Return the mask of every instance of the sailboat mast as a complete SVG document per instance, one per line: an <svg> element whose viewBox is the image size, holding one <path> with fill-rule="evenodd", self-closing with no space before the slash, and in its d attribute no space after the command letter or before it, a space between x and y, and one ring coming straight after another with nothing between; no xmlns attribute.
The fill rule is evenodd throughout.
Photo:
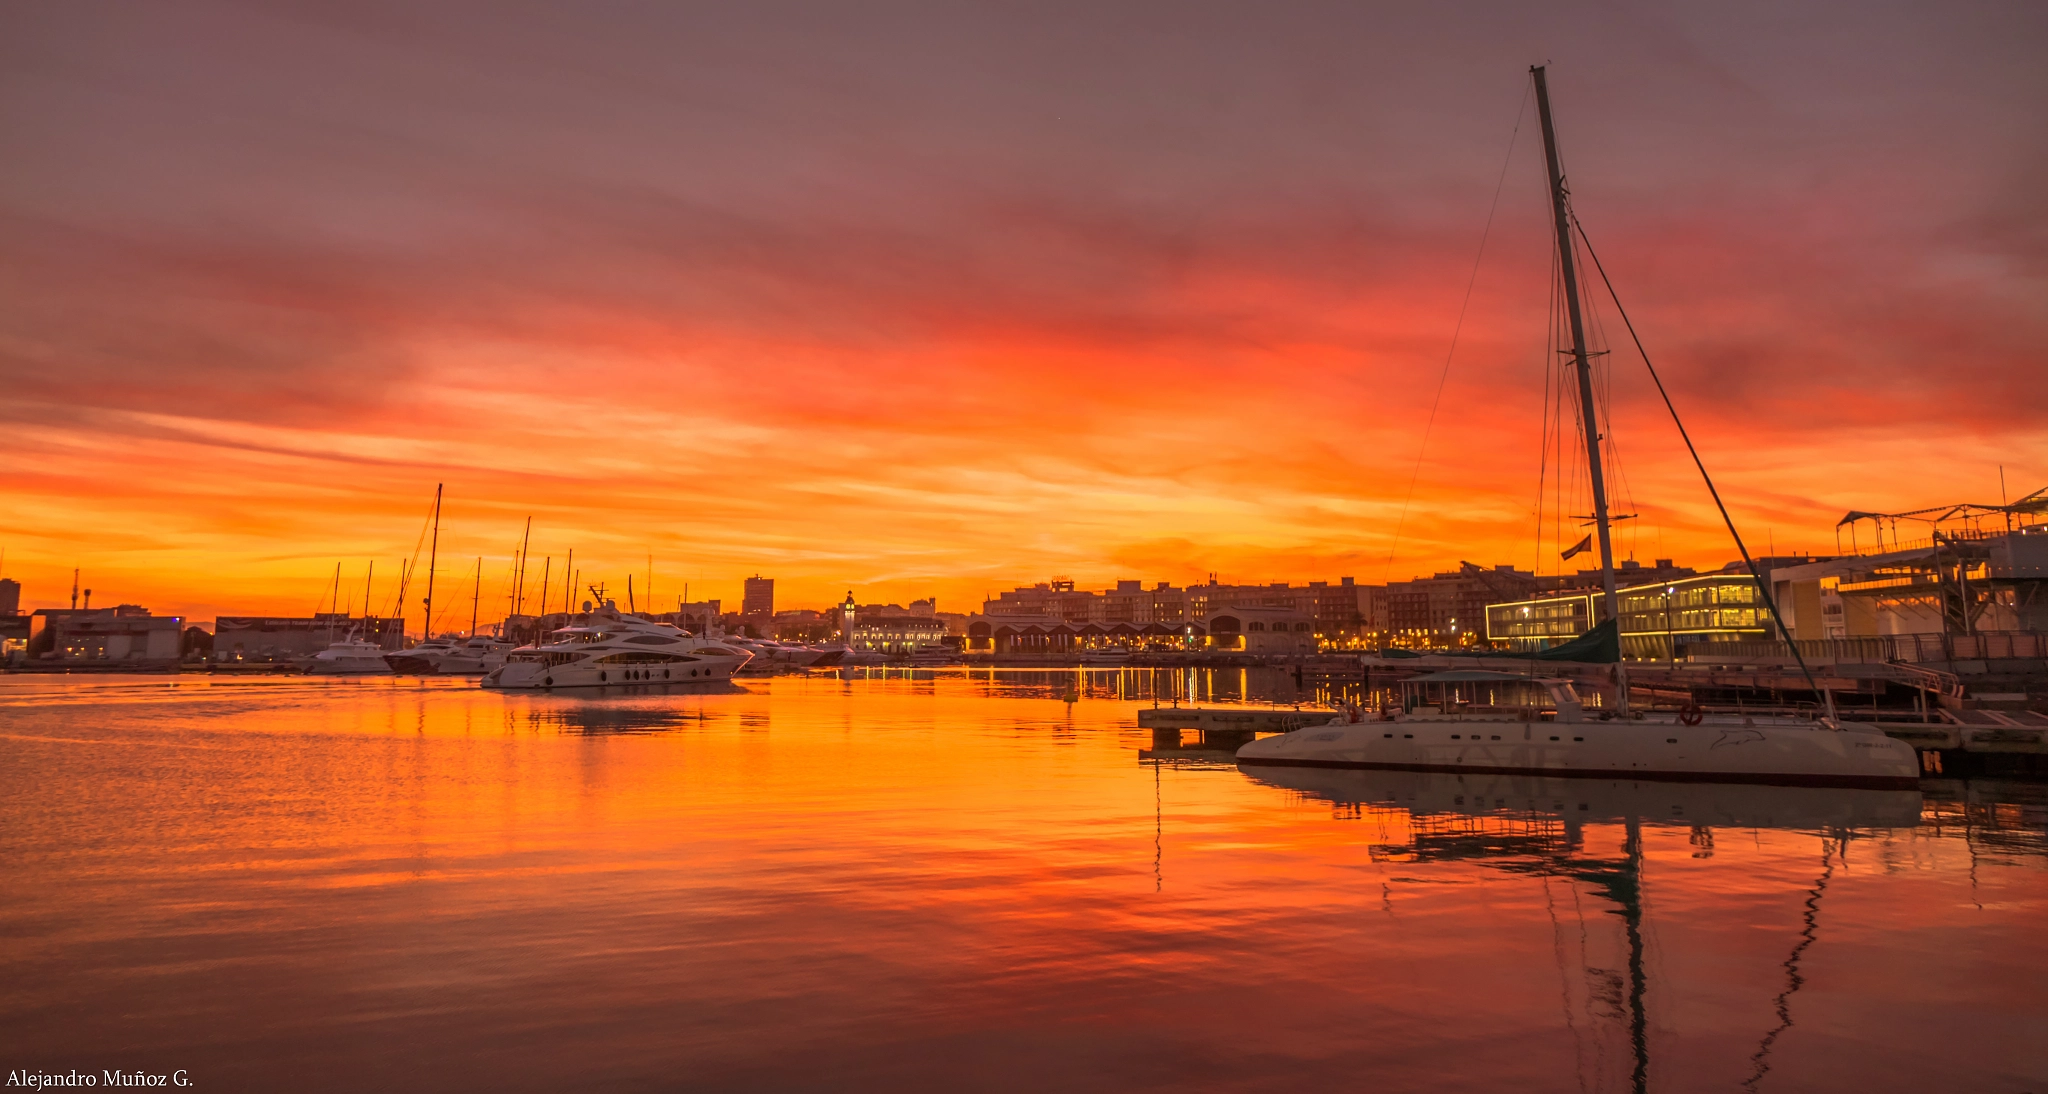
<svg viewBox="0 0 2048 1094"><path fill-rule="evenodd" d="M523 613L523 583L527 560L527 555L530 542L531 516L526 521L515 575L513 612L515 616Z"/></svg>
<svg viewBox="0 0 2048 1094"><path fill-rule="evenodd" d="M476 633L480 600L480 585L482 557L478 556L476 567L475 582L473 589L472 623L469 633L470 638L474 638Z"/></svg>
<svg viewBox="0 0 2048 1094"><path fill-rule="evenodd" d="M1574 365L1577 376L1600 557L1606 618L1614 618L1618 612L1609 513L1602 455L1581 300L1575 266L1567 192L1552 122L1544 66L1531 66L1542 130L1557 238L1557 250L1568 308Z"/></svg>
<svg viewBox="0 0 2048 1094"><path fill-rule="evenodd" d="M430 550L429 571L427 577L427 590L424 600L423 641L431 638L431 627L433 615L433 592L438 544L438 527L441 514L443 484L437 483L436 494L433 512L433 528Z"/></svg>
<svg viewBox="0 0 2048 1094"><path fill-rule="evenodd" d="M372 621L371 593L374 570L374 560L370 560L366 568L364 639L369 640Z"/></svg>

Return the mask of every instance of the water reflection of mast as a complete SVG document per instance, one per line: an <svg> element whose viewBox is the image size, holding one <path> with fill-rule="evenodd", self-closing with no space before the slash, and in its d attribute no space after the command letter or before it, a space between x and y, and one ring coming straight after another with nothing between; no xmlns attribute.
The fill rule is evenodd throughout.
<svg viewBox="0 0 2048 1094"><path fill-rule="evenodd" d="M1163 891L1163 812L1161 790L1160 762L1155 760L1153 764L1155 775L1155 893Z"/></svg>
<svg viewBox="0 0 2048 1094"><path fill-rule="evenodd" d="M1647 992L1643 929L1645 919L1643 896L1644 855L1640 815L1623 814L1624 840L1620 859L1584 856L1579 820L1569 814L1546 817L1536 813L1459 816L1456 831L1445 831L1429 814L1410 812L1410 823L1418 838L1415 852L1420 859L1471 859L1515 873L1561 878L1573 884L1575 900L1579 882L1610 901L1620 916L1627 953L1625 975L1592 964L1582 936L1579 947L1588 979L1586 1005L1596 1016L1620 1019L1629 1043L1630 1089L1638 1094L1648 1091ZM1596 1073L1606 1057L1596 1033ZM1504 831L1486 823L1488 819L1508 825ZM1614 1011L1596 1009L1598 1002L1611 1004ZM1596 1078L1593 1087L1606 1086ZM1575 1043L1580 1032L1573 1026Z"/></svg>
<svg viewBox="0 0 2048 1094"><path fill-rule="evenodd" d="M1642 873L1643 861L1641 823L1638 817L1632 815L1627 818L1625 852L1628 868L1625 895L1621 892L1629 949L1631 1040L1634 1057L1632 1089L1639 1094L1646 1092L1648 1061L1645 998L1646 986L1643 958L1642 923Z"/></svg>
<svg viewBox="0 0 2048 1094"><path fill-rule="evenodd" d="M1789 998L1803 986L1804 980L1798 966L1804 951L1816 941L1819 902L1832 875L1833 866L1831 846L1825 836L1822 841L1823 869L1812 888L1807 889L1800 940L1782 964L1787 973L1786 987L1774 1000L1774 1008L1780 1023L1765 1035L1751 1061L1755 1069L1752 1075L1740 1085L1753 1091L1770 1068L1767 1058L1777 1038L1793 1024L1789 1007Z"/></svg>

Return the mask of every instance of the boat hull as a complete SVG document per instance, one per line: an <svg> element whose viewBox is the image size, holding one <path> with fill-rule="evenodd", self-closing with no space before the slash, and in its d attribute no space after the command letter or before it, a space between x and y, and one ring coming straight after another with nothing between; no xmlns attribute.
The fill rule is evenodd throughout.
<svg viewBox="0 0 2048 1094"><path fill-rule="evenodd" d="M1912 828L1920 822L1922 796L1918 789L1788 787L1712 782L1673 783L1642 779L1565 779L1519 774L1385 772L1264 766L1244 769L1250 780L1339 805L1386 805L1418 814L1502 815L1553 815L1583 823L1609 823L1635 818L1660 822L1748 828Z"/></svg>
<svg viewBox="0 0 2048 1094"><path fill-rule="evenodd" d="M392 673L391 667L380 659L350 659L339 661L313 661L304 671L309 675L347 676L388 675Z"/></svg>
<svg viewBox="0 0 2048 1094"><path fill-rule="evenodd" d="M409 652L393 653L385 655L385 662L393 673L414 675L433 675L441 672L439 657Z"/></svg>
<svg viewBox="0 0 2048 1094"><path fill-rule="evenodd" d="M1236 753L1239 764L1397 771L1694 782L1908 790L1918 786L1918 756L1910 746L1877 733L1798 726L1518 722L1335 722L1247 743Z"/></svg>
<svg viewBox="0 0 2048 1094"><path fill-rule="evenodd" d="M509 661L485 675L481 683L484 688L512 690L556 690L568 688L607 687L628 684L696 684L726 682L749 660L744 656L707 656L669 655L676 659L667 661L585 662L553 665L523 661Z"/></svg>

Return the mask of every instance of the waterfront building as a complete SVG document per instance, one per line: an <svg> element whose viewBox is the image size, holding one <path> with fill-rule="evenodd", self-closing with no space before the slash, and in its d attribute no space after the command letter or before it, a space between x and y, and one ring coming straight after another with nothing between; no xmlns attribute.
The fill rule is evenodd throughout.
<svg viewBox="0 0 2048 1094"><path fill-rule="evenodd" d="M1399 647L1452 648L1479 645L1487 641L1488 604L1525 600L1538 590L1536 575L1503 563L1489 568L1462 561L1459 569L1401 582L1391 582L1386 586L1384 628L1379 636L1385 644Z"/></svg>
<svg viewBox="0 0 2048 1094"><path fill-rule="evenodd" d="M0 579L0 663L8 663L25 654L31 630L31 618L22 614L19 609L20 599L20 584L12 579Z"/></svg>
<svg viewBox="0 0 2048 1094"><path fill-rule="evenodd" d="M1620 641L1625 660L1665 660L1711 655L1713 646L1770 638L1772 625L1754 579L1740 569L1618 588ZM1485 637L1494 645L1521 652L1540 650L1561 644L1587 631L1594 621L1605 617L1603 590L1566 592L1485 606Z"/></svg>
<svg viewBox="0 0 2048 1094"><path fill-rule="evenodd" d="M744 616L765 620L774 616L774 580L755 575L744 580L743 596L741 612Z"/></svg>
<svg viewBox="0 0 2048 1094"><path fill-rule="evenodd" d="M930 615L920 616L903 614L899 615L859 619L854 626L847 643L855 649L872 650L890 654L902 654L941 647L948 630L944 622Z"/></svg>
<svg viewBox="0 0 2048 1094"><path fill-rule="evenodd" d="M1912 635L1968 635L1987 632L2048 632L2048 524L2034 524L2007 532L1959 529L1905 549L1815 561L1776 569L1769 575L1789 632L1798 640L1852 639Z"/></svg>
<svg viewBox="0 0 2048 1094"><path fill-rule="evenodd" d="M1290 607L1222 607L1205 619L1208 636L1206 648L1239 651L1255 654L1302 654L1315 652L1318 646L1313 615Z"/></svg>
<svg viewBox="0 0 2048 1094"><path fill-rule="evenodd" d="M779 641L806 643L824 642L831 637L832 625L825 612L809 609L792 609L775 613L765 626L758 622L751 624L756 630L755 637L772 638Z"/></svg>
<svg viewBox="0 0 2048 1094"><path fill-rule="evenodd" d="M1353 644L1367 626L1369 599L1382 591L1377 587L1361 586L1349 577L1297 586L1284 582L1255 585L1227 585L1212 577L1207 583L1183 588L1161 581L1149 587L1137 580L1120 580L1101 592L1077 589L1073 581L1062 578L1004 592L986 600L978 620L969 620L970 649L988 649L1002 627L1021 640L1031 636L1082 635L1081 627L1114 645L1159 645L1172 638L1181 646L1209 646L1212 617L1229 609L1283 609L1307 618L1315 644Z"/></svg>
<svg viewBox="0 0 2048 1094"><path fill-rule="evenodd" d="M180 659L183 619L177 616L154 616L147 608L125 603L111 609L44 609L33 613L25 654L31 660L79 667L148 669L174 667Z"/></svg>
<svg viewBox="0 0 2048 1094"><path fill-rule="evenodd" d="M277 662L315 655L352 633L389 651L405 648L405 622L403 618L365 618L336 613L317 613L308 617L220 616L215 621L212 659L223 662Z"/></svg>

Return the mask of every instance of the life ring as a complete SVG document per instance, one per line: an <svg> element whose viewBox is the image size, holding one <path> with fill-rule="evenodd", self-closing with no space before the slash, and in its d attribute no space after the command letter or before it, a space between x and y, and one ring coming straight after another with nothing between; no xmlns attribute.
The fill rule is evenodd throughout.
<svg viewBox="0 0 2048 1094"><path fill-rule="evenodd" d="M1691 700L1678 712L1677 719L1679 723L1689 727L1700 725L1704 719L1705 713L1696 700Z"/></svg>

